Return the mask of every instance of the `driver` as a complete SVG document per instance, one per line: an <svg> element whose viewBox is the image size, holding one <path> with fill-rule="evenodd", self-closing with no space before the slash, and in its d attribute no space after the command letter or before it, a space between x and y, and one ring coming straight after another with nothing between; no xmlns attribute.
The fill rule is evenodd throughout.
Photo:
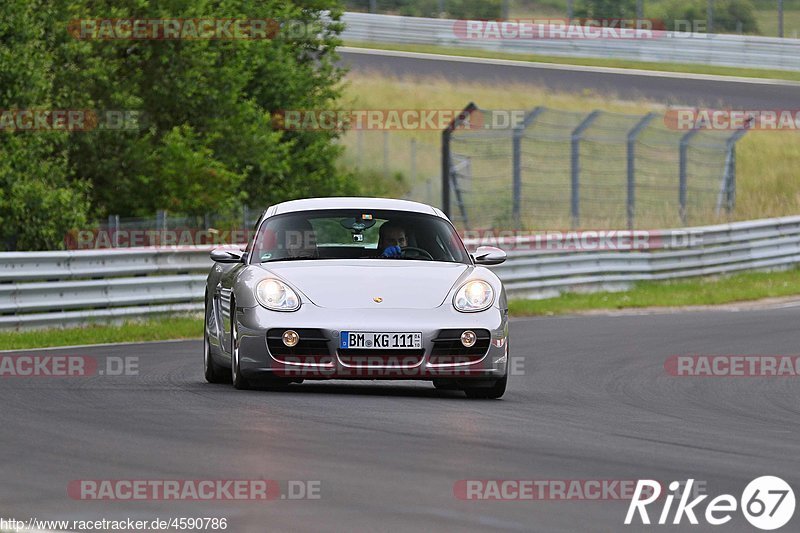
<svg viewBox="0 0 800 533"><path fill-rule="evenodd" d="M401 225L389 221L380 226L379 232L379 237L378 250L383 250L381 256L385 258L397 258L401 256L402 251L402 247L406 247L408 243L405 230Z"/></svg>

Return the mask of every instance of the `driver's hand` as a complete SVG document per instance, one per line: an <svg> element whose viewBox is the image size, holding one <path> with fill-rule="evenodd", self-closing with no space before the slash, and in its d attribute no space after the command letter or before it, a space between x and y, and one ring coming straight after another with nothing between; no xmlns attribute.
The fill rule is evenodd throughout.
<svg viewBox="0 0 800 533"><path fill-rule="evenodd" d="M389 246L382 252L382 257L389 258L400 258L402 251L400 246Z"/></svg>

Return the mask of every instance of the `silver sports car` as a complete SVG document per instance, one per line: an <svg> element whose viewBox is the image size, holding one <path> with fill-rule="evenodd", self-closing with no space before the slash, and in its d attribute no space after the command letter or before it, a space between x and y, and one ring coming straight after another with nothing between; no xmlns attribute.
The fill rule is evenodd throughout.
<svg viewBox="0 0 800 533"><path fill-rule="evenodd" d="M284 202L265 210L245 250L220 248L210 254L215 263L207 279L205 302L204 368L208 382L231 381L238 390L256 384L275 388L309 379L404 379L432 381L436 388L462 390L471 398L498 398L505 393L508 373L508 308L504 287L496 275L484 266L502 263L507 255L500 249L482 246L470 255L450 221L439 209L415 202L376 198L318 198Z"/></svg>

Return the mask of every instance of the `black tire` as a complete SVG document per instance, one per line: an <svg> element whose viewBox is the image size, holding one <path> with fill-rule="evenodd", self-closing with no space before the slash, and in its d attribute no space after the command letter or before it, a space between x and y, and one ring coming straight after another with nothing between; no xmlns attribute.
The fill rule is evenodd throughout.
<svg viewBox="0 0 800 533"><path fill-rule="evenodd" d="M490 387L465 387L464 391L467 397L471 399L497 399L503 396L506 390L507 386L509 367L510 353L507 346L506 357L506 363L505 368L506 372L503 378L499 379Z"/></svg>
<svg viewBox="0 0 800 533"><path fill-rule="evenodd" d="M240 390L246 390L250 388L250 384L241 373L238 354L239 349L238 338L238 325L236 317L236 310L234 301L232 299L230 308L231 316L231 381L235 389Z"/></svg>
<svg viewBox="0 0 800 533"><path fill-rule="evenodd" d="M494 385L490 387L484 387L480 388L476 387L472 388L465 388L464 391L467 397L471 399L496 399L502 397L506 391L507 383L507 375L496 381Z"/></svg>
<svg viewBox="0 0 800 533"><path fill-rule="evenodd" d="M283 390L289 387L290 384L295 381L291 379L268 375L268 376L259 377L257 382L258 386L268 390Z"/></svg>
<svg viewBox="0 0 800 533"><path fill-rule="evenodd" d="M440 390L460 390L457 383L453 380L437 378L432 380L435 389Z"/></svg>
<svg viewBox="0 0 800 533"><path fill-rule="evenodd" d="M215 362L211 353L207 329L208 311L208 301L206 296L203 342L204 346L204 375L207 382L216 384L228 381L229 377L229 373L220 365Z"/></svg>

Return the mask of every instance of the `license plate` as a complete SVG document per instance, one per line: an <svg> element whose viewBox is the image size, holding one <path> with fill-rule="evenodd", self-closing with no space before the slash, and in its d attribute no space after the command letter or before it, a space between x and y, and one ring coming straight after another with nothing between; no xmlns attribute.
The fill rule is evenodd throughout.
<svg viewBox="0 0 800 533"><path fill-rule="evenodd" d="M365 349L420 349L422 346L420 332L364 332L342 331L340 334L340 349L356 348Z"/></svg>

